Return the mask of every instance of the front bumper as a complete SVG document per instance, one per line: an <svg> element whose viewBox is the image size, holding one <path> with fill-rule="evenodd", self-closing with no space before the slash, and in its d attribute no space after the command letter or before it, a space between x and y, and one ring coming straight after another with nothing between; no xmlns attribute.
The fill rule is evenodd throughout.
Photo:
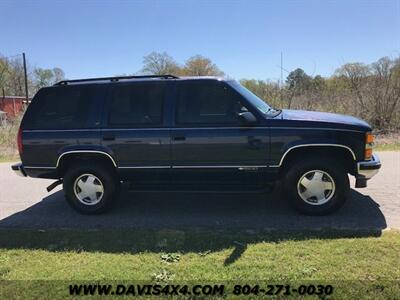
<svg viewBox="0 0 400 300"><path fill-rule="evenodd" d="M15 164L11 166L12 170L19 176L25 177L27 176L24 168L22 163L17 163L19 164Z"/></svg>
<svg viewBox="0 0 400 300"><path fill-rule="evenodd" d="M381 167L381 163L378 155L374 153L370 161L362 161L357 163L357 164L356 187L366 187L366 182L371 178L376 175Z"/></svg>

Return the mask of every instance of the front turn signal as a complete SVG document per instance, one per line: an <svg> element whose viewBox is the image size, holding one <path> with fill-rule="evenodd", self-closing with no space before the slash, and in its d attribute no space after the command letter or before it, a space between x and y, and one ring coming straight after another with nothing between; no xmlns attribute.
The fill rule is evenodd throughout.
<svg viewBox="0 0 400 300"><path fill-rule="evenodd" d="M366 160L370 160L372 157L374 141L374 137L371 132L367 132L366 135L365 144L365 148L364 159Z"/></svg>
<svg viewBox="0 0 400 300"><path fill-rule="evenodd" d="M374 140L374 137L372 133L371 132L367 132L366 135L366 144L373 144Z"/></svg>

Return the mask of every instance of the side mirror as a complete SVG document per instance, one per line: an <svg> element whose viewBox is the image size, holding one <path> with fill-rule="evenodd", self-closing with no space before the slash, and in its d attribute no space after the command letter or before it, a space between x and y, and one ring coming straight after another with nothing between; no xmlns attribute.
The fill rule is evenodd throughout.
<svg viewBox="0 0 400 300"><path fill-rule="evenodd" d="M257 118L250 112L248 111L237 114L242 125L252 125L257 123Z"/></svg>

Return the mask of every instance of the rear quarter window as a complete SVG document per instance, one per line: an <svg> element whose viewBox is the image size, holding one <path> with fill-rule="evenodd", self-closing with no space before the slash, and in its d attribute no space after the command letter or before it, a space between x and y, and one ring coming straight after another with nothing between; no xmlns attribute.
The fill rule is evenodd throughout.
<svg viewBox="0 0 400 300"><path fill-rule="evenodd" d="M89 116L95 100L96 90L94 86L64 86L62 87L52 87L43 89L39 91L28 108L23 124L24 129L70 129L93 128L96 124Z"/></svg>

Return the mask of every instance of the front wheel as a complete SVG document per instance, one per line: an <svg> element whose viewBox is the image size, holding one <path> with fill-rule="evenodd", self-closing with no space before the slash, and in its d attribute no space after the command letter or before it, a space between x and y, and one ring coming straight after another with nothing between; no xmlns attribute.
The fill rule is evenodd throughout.
<svg viewBox="0 0 400 300"><path fill-rule="evenodd" d="M305 159L295 163L286 173L284 180L286 194L290 199L296 209L302 213L310 215L325 215L333 212L340 208L344 203L348 195L350 188L348 176L344 168L336 162L330 160L318 161L314 159Z"/></svg>
<svg viewBox="0 0 400 300"><path fill-rule="evenodd" d="M63 187L68 203L80 213L89 214L98 214L103 212L110 208L115 201L117 196L118 184L112 172L106 167L102 165L90 164L82 164L70 167L66 173L63 180Z"/></svg>

